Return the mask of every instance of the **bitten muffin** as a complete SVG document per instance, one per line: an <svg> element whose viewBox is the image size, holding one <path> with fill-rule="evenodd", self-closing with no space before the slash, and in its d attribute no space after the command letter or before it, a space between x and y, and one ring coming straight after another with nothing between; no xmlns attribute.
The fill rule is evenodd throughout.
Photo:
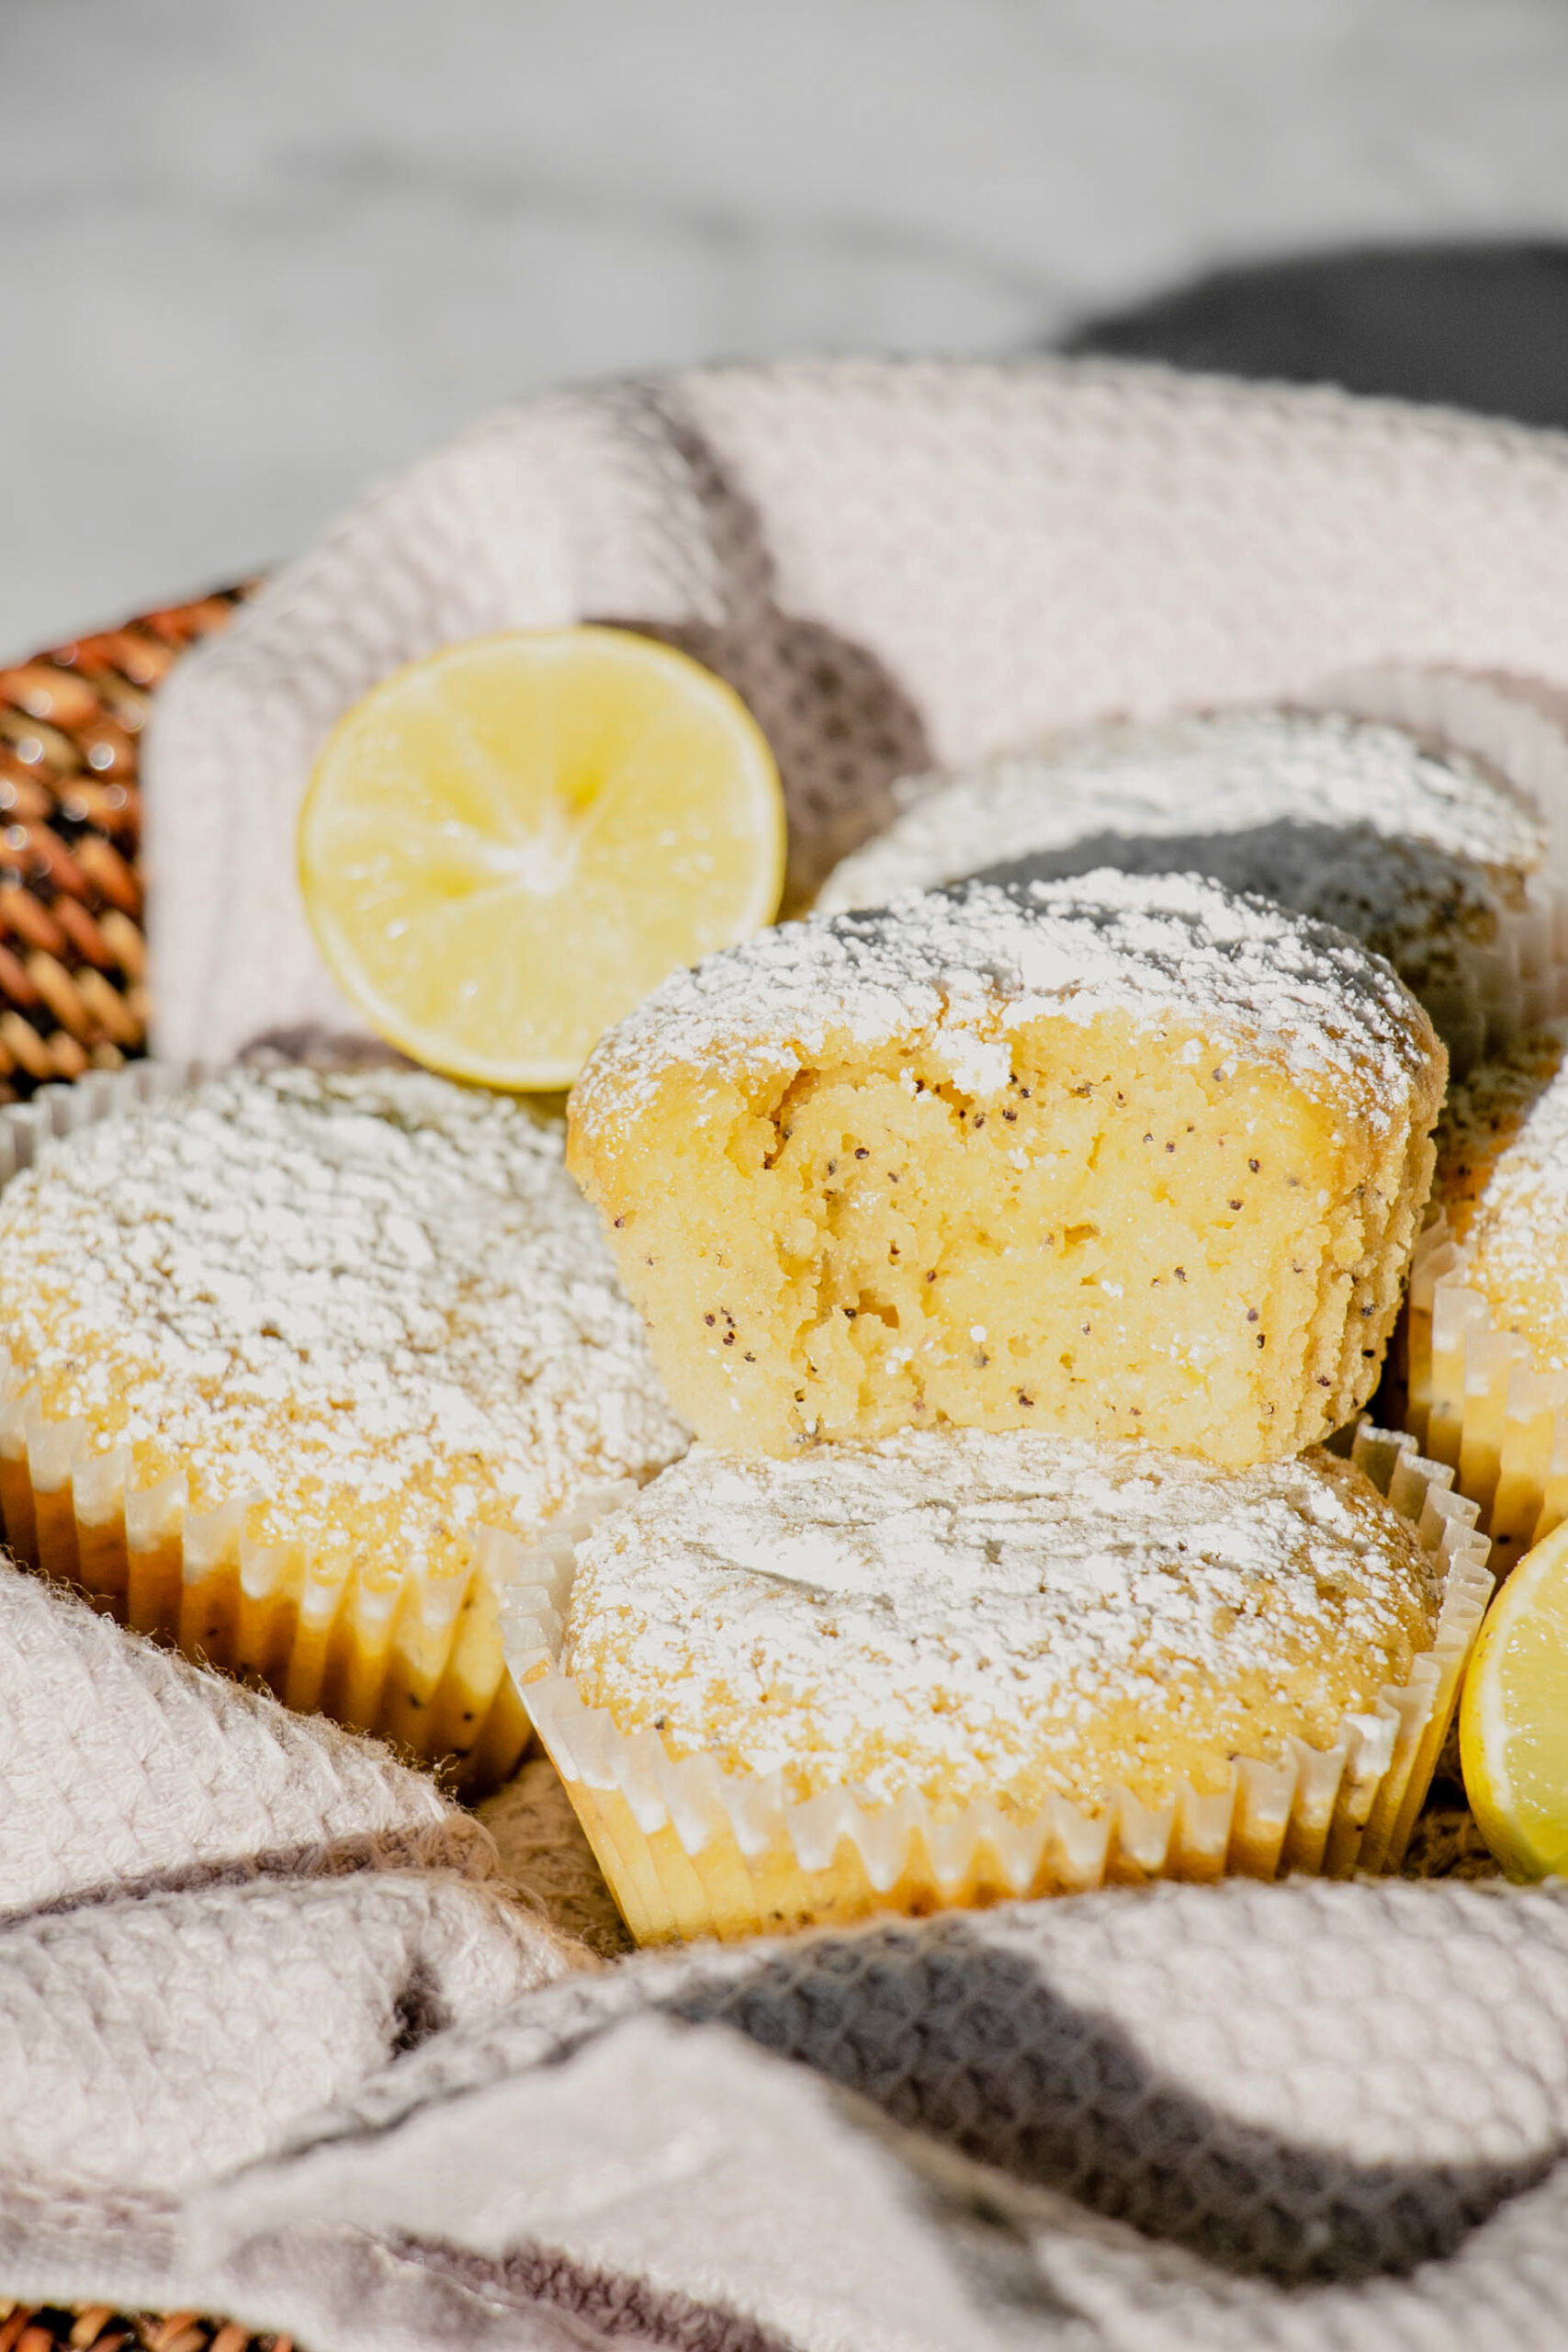
<svg viewBox="0 0 1568 2352"><path fill-rule="evenodd" d="M0 1430L0 1494L6 1540L18 1555L77 1580L125 1622L264 1679L293 1705L322 1708L427 1754L512 1762L527 1726L505 1693L493 1599L477 1565L488 1532L525 1539L604 1483L645 1476L682 1453L687 1437L671 1411L595 1224L561 1166L561 1138L513 1101L397 1069L333 1075L281 1068L228 1073L160 1106L127 1108L60 1141L0 1194L0 1337L11 1361Z"/></svg>
<svg viewBox="0 0 1568 2352"><path fill-rule="evenodd" d="M1142 879L1105 873L1015 892L982 886L780 929L674 978L599 1045L570 1103L569 1163L601 1212L676 1408L710 1444L777 1454L818 1438L874 1437L904 1425L1042 1428L1079 1436L1134 1437L1235 1464L1291 1455L1344 1422L1372 1392L1428 1182L1446 1059L1425 1014L1385 967L1336 933L1190 876Z"/></svg>
<svg viewBox="0 0 1568 2352"><path fill-rule="evenodd" d="M1359 1437L1357 1464L1325 1452L1233 1473L1145 1447L965 1430L908 1432L778 1460L696 1450L588 1534L559 1569L540 1559L508 1634L536 1720L630 1925L640 1939L750 1933L884 1909L919 1910L1136 1878L1381 1868L1397 1859L1431 1770L1489 1586L1462 1509L1429 1556L1417 1534L1430 1468L1373 1433Z"/></svg>
<svg viewBox="0 0 1568 2352"><path fill-rule="evenodd" d="M1091 729L958 774L908 779L893 826L835 868L817 900L821 911L883 904L905 888L931 888L969 876L993 880L1055 879L1108 865L1136 873L1196 871L1334 924L1388 959L1427 1008L1459 1069L1556 1009L1560 978L1545 879L1546 826L1534 804L1495 773L1457 751L1438 750L1401 729L1330 713L1236 709Z"/></svg>

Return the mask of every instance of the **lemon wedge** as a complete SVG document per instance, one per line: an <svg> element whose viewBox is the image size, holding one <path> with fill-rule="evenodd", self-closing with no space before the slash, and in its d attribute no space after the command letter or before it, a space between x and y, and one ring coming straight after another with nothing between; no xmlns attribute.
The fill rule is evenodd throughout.
<svg viewBox="0 0 1568 2352"><path fill-rule="evenodd" d="M775 914L784 874L785 824L778 772L762 733L731 688L682 653L625 630L587 627L503 635L455 644L387 678L343 718L320 755L299 820L299 868L308 918L332 975L373 1029L418 1061L451 1075L510 1090L555 1089L570 1083L599 1036L673 970L755 933Z"/></svg>
<svg viewBox="0 0 1568 2352"><path fill-rule="evenodd" d="M1512 1571L1488 1613L1468 1674L1461 1707L1461 1750L1467 1795L1487 1844L1510 1876L1530 1879L1568 1872L1568 1522L1563 1523L1526 1555Z"/></svg>

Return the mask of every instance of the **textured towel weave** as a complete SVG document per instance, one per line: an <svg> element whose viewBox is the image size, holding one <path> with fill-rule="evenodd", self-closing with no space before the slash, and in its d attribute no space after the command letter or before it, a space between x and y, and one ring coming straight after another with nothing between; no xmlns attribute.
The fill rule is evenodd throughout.
<svg viewBox="0 0 1568 2352"><path fill-rule="evenodd" d="M314 752L339 714L389 670L456 637L593 617L657 630L721 670L750 703L777 752L789 802L795 895L876 824L897 775L984 755L1062 723L1195 701L1298 693L1350 664L1449 664L1562 679L1568 665L1568 441L1555 435L1317 392L1248 388L1098 363L932 364L843 362L716 370L549 400L488 421L378 494L175 673L161 698L147 752L160 1053L222 1057L271 1028L353 1026L309 938L295 888L294 820Z"/></svg>
<svg viewBox="0 0 1568 2352"><path fill-rule="evenodd" d="M444 1802L430 1780L392 1767L383 1749L315 1720L307 1724L277 1705L123 1634L110 1620L9 1569L0 1576L0 1914L239 1875L314 1873L403 1864L486 1878L495 1870L493 1843L472 1819Z"/></svg>
<svg viewBox="0 0 1568 2352"><path fill-rule="evenodd" d="M496 1839L370 1747L163 1657L35 1582L0 1575L0 2282L17 2291L221 2308L325 2352L657 2345L694 2352L1179 2352L1559 2346L1568 2327L1568 1898L1459 1883L1160 1887L670 1957L593 1958L620 1946L547 1767L536 1765L490 1811ZM1568 665L1568 443L1438 414L1109 368L843 365L714 373L548 401L491 422L375 497L164 691L150 752L164 1049L219 1056L267 1031L349 1026L298 916L292 822L313 750L338 710L397 662L483 628L594 617L658 628L728 673L779 748L795 821L796 893L879 818L893 776L1113 709L1309 690L1352 670L1351 703L1442 725L1548 793L1560 791Z"/></svg>

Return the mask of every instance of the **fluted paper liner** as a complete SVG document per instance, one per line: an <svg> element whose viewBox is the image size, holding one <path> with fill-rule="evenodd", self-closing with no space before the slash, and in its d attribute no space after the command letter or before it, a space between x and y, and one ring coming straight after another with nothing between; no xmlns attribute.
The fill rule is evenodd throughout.
<svg viewBox="0 0 1568 2352"><path fill-rule="evenodd" d="M1426 1453L1451 1468L1457 1490L1477 1506L1478 1523L1493 1540L1495 1571L1501 1577L1568 1516L1568 1374L1540 1369L1528 1340L1495 1326L1487 1301L1466 1283L1467 1252L1454 1238L1445 1213L1438 1208L1420 1237L1413 1262L1407 1313L1408 1425Z"/></svg>
<svg viewBox="0 0 1568 2352"><path fill-rule="evenodd" d="M1163 1807L1148 1808L1120 1788L1092 1815L1058 1797L1030 1819L979 1802L952 1819L938 1819L918 1793L880 1804L842 1785L801 1801L787 1794L782 1776L727 1772L708 1755L674 1758L653 1730L622 1735L607 1711L587 1706L558 1662L575 1561L575 1539L560 1534L530 1550L502 1605L507 1659L628 1926L640 1943L744 1936L886 1911L913 1913L1162 1878L1213 1880L1231 1872L1269 1879L1292 1871L1333 1875L1397 1867L1428 1785L1494 1581L1473 1507L1450 1491L1452 1471L1418 1456L1412 1439L1360 1427L1351 1455L1416 1528L1441 1575L1441 1607L1431 1649L1416 1658L1404 1685L1382 1689L1371 1709L1348 1714L1328 1750L1292 1739L1280 1762L1237 1761L1223 1792L1203 1796L1184 1781Z"/></svg>
<svg viewBox="0 0 1568 2352"><path fill-rule="evenodd" d="M379 1735L423 1760L450 1759L458 1789L479 1795L513 1771L529 1737L529 1721L501 1650L498 1596L526 1555L517 1538L489 1527L475 1530L471 1561L458 1573L423 1573L383 1559L351 1572L313 1557L306 1540L263 1545L247 1535L245 1520L260 1491L237 1492L206 1513L189 1510L186 1477L177 1474L143 1487L133 1485L129 1448L94 1453L85 1422L47 1419L25 1377L12 1364L0 1330L0 1521L6 1544L21 1563L73 1586L122 1624L177 1645L186 1656L267 1687L286 1703ZM205 1074L198 1067L146 1063L39 1091L28 1104L0 1110L0 1186L36 1159L51 1141L179 1094Z"/></svg>
<svg viewBox="0 0 1568 2352"><path fill-rule="evenodd" d="M1568 895L1544 875L1529 876L1526 908L1498 911L1496 936L1488 942L1471 938L1457 931L1445 943L1454 958L1452 988L1428 986L1416 991L1449 1048L1451 1078L1463 1078L1480 1060L1502 1051L1512 1039L1568 1011Z"/></svg>

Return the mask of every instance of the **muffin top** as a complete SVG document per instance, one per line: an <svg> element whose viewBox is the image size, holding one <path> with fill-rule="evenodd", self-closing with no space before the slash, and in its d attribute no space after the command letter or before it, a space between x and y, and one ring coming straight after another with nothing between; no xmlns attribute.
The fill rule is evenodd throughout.
<svg viewBox="0 0 1568 2352"><path fill-rule="evenodd" d="M51 1418L84 1417L91 1453L130 1446L138 1484L184 1471L195 1510L255 1491L249 1532L264 1543L303 1535L318 1553L342 1550L411 1569L450 1559L478 1522L529 1532L597 1480L645 1474L681 1453L686 1435L672 1417L591 1213L562 1169L560 1137L512 1100L400 1069L335 1074L282 1068L230 1071L175 1102L88 1126L55 1147L0 1194L0 1315L12 1357Z"/></svg>
<svg viewBox="0 0 1568 2352"><path fill-rule="evenodd" d="M1351 1464L1325 1451L1238 1473L1126 1445L947 1430L840 1445L785 1459L739 1460L698 1447L580 1544L561 1660L588 1704L607 1708L623 1733L653 1728L673 1756L707 1752L729 1771L780 1772L796 1798L851 1782L876 1803L916 1790L943 1816L986 1796L1026 1815L1056 1793L1090 1808L1119 1784L1153 1805L1187 1779L1201 1792L1222 1789L1236 1756L1278 1759L1289 1736L1330 1747L1346 1711L1364 1708L1430 1644L1439 1602L1432 1567L1412 1528Z"/></svg>
<svg viewBox="0 0 1568 2352"><path fill-rule="evenodd" d="M1401 728L1333 713L1241 708L1087 729L973 768L908 779L897 789L902 807L892 826L837 866L818 898L820 911L882 904L905 888L926 888L1089 842L1088 863L1122 864L1103 847L1108 835L1153 845L1167 836L1263 836L1248 856L1244 840L1232 842L1230 868L1212 838L1204 857L1181 861L1242 887L1266 887L1269 873L1289 876L1302 860L1267 855L1267 836L1283 829L1323 837L1337 832L1426 845L1429 865L1522 876L1542 865L1547 836L1540 813L1505 780L1458 751L1435 751ZM1309 864L1323 866L1327 853L1322 841ZM1384 893L1397 886L1397 869L1389 869Z"/></svg>
<svg viewBox="0 0 1568 2352"><path fill-rule="evenodd" d="M1448 1097L1437 1131L1438 1157L1433 1193L1465 1250L1464 1282L1487 1300L1495 1324L1529 1340L1539 1370L1568 1370L1568 1022L1558 1022L1520 1038L1496 1058L1479 1065Z"/></svg>
<svg viewBox="0 0 1568 2352"><path fill-rule="evenodd" d="M1437 1101L1442 1056L1426 1015L1386 965L1330 927L1189 874L1145 876L1101 869L1074 879L1005 888L985 884L898 899L889 908L787 923L673 976L600 1041L571 1096L572 1130L614 1150L676 1069L713 1089L788 1074L805 1053L923 1043L947 1066L957 1087L980 1096L1008 1085L1010 1035L1035 1019L1052 1016L1086 1023L1114 1012L1176 1041L1190 1056L1247 1054L1282 1068L1309 1092L1382 1136L1407 1121L1413 1093Z"/></svg>

